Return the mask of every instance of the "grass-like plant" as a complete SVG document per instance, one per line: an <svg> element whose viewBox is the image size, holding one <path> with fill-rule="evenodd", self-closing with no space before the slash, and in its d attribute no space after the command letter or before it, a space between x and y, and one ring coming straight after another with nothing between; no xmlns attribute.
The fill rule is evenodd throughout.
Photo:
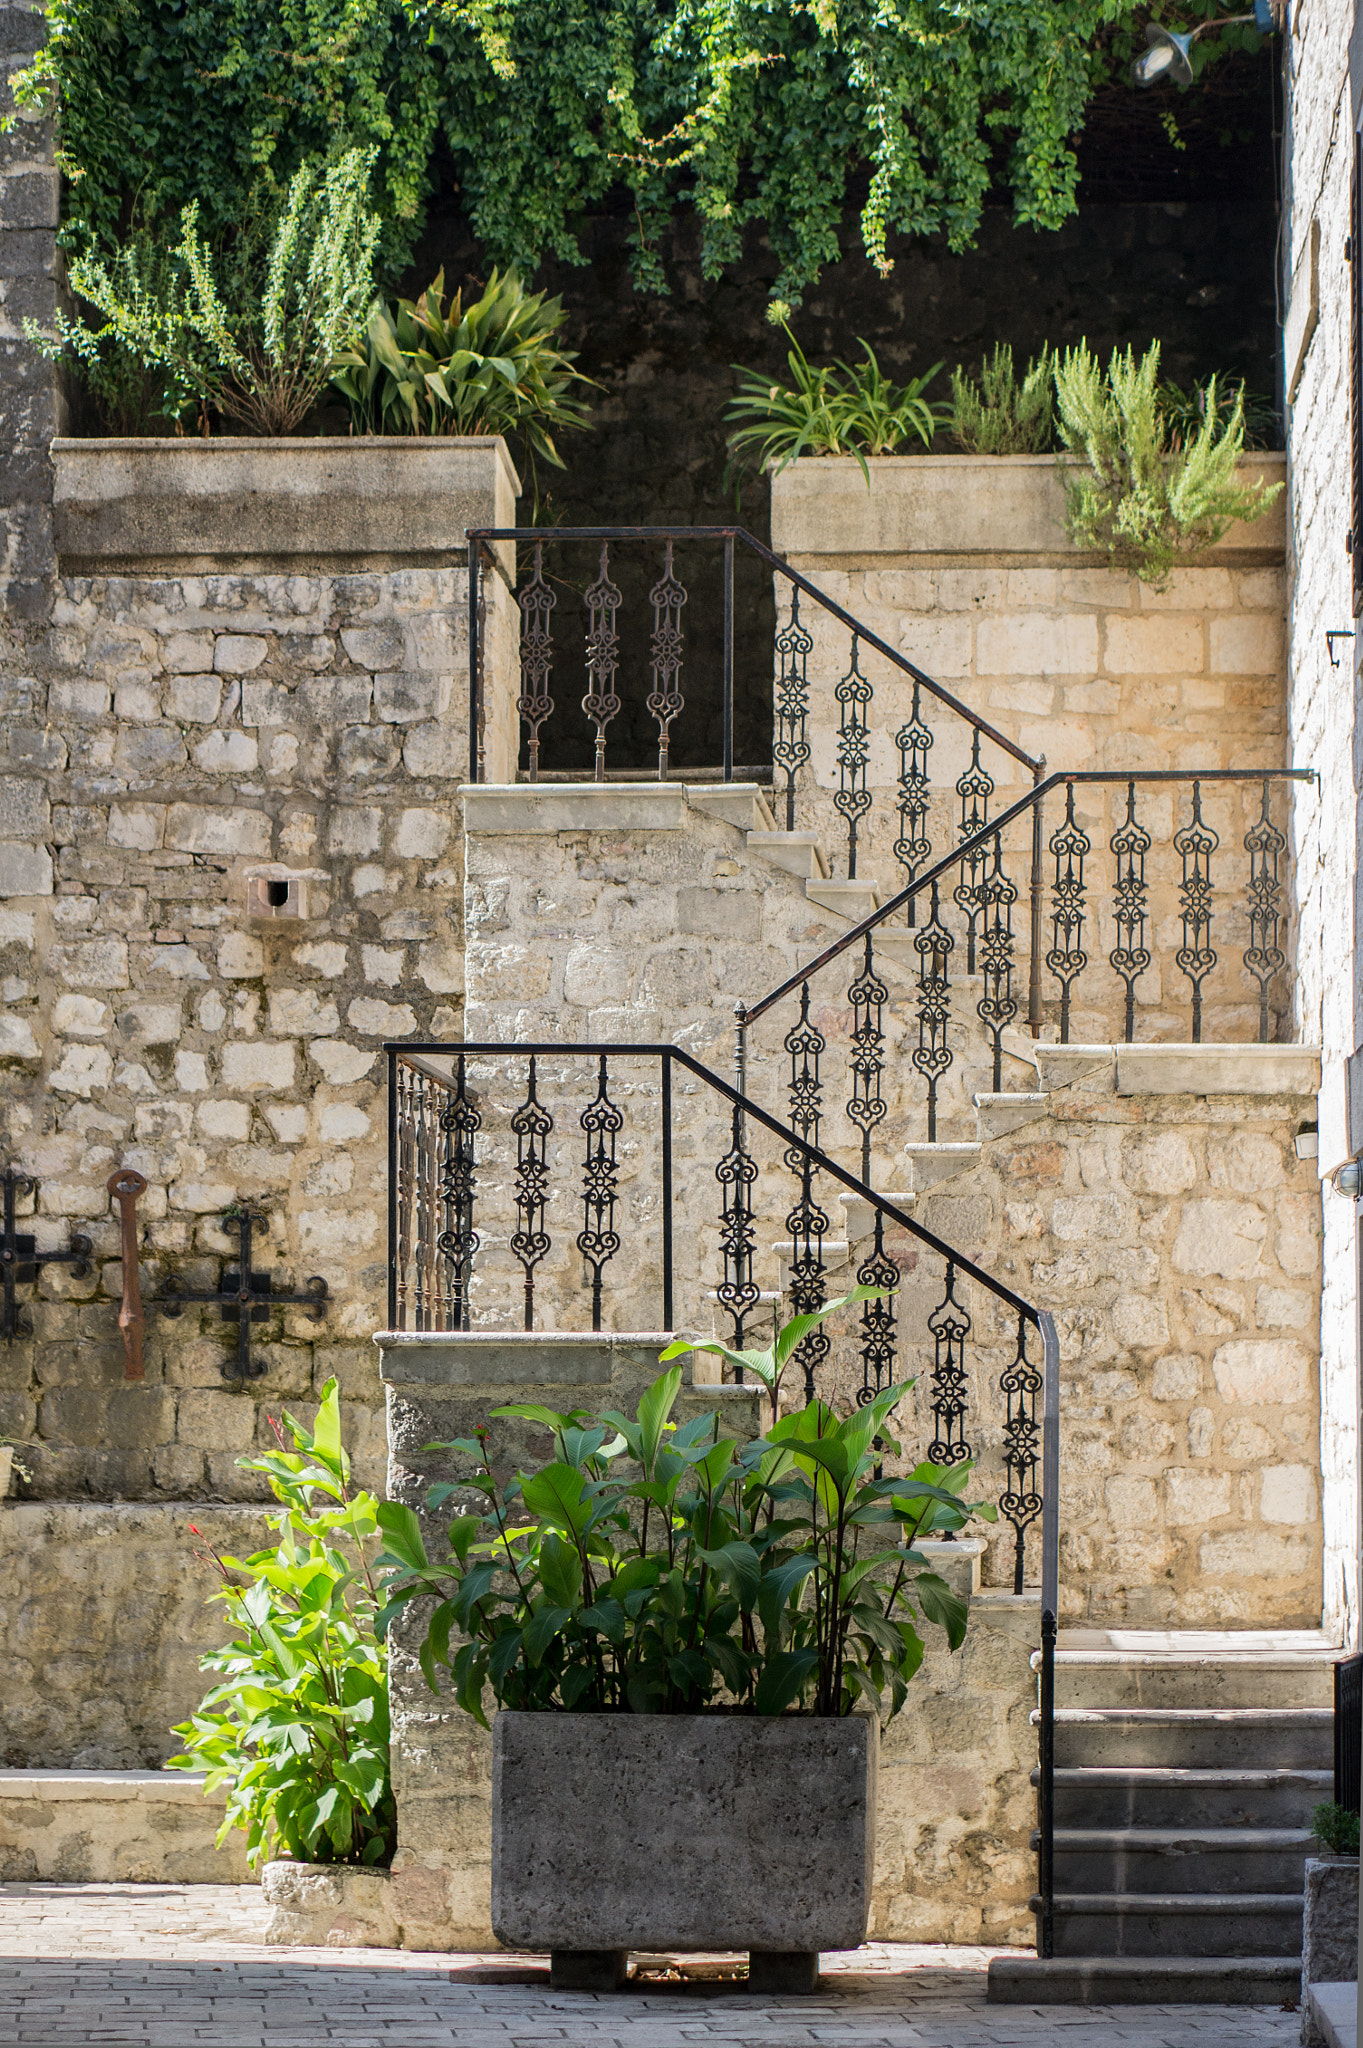
<svg viewBox="0 0 1363 2048"><path fill-rule="evenodd" d="M591 381L574 368L575 354L560 347L557 337L566 317L560 298L526 292L514 270L501 275L494 269L483 293L466 304L461 290L446 303L443 269L416 301L374 302L365 325L332 360L330 379L349 407L354 431L365 433L454 435L519 434L534 456L562 469L554 434L588 428L588 409L572 390Z"/></svg>
<svg viewBox="0 0 1363 2048"><path fill-rule="evenodd" d="M787 358L791 382L784 386L758 371L735 364L740 386L724 417L740 423L728 437L730 472L771 467L775 474L802 455L853 455L870 485L867 457L896 453L912 441L929 448L947 410L923 395L941 369L941 362L902 386L886 378L870 345L859 337L864 359L854 366L842 361L819 369L810 364L786 322L780 323L791 345Z"/></svg>
<svg viewBox="0 0 1363 2048"><path fill-rule="evenodd" d="M1320 1845L1332 1853L1358 1855L1360 1847L1360 1818L1359 1813L1332 1801L1319 1804L1313 1810L1312 1831Z"/></svg>
<svg viewBox="0 0 1363 2048"><path fill-rule="evenodd" d="M194 405L206 421L213 412L263 436L288 435L302 422L326 386L336 354L362 320L371 297L373 260L382 223L366 204L375 151L355 149L325 169L307 163L297 171L277 212L265 221L246 221L230 251L215 254L200 232L198 200L182 209L179 240L166 258L145 236L132 239L109 260L93 253L73 258L68 272L73 290L103 317L103 327L80 327L61 318L52 338L25 324L28 337L50 355L106 362L120 354L164 377L172 415Z"/></svg>
<svg viewBox="0 0 1363 2048"><path fill-rule="evenodd" d="M502 1481L494 1473L487 1426L473 1438L427 1447L452 1452L464 1467L457 1479L430 1490L432 1508L458 1496L482 1503L449 1523L447 1555L429 1559L415 1513L398 1503L380 1503L387 1619L415 1596L437 1598L418 1657L433 1691L447 1668L457 1704L484 1725L487 1688L501 1707L521 1710L847 1714L860 1700L893 1717L924 1654L919 1617L941 1625L953 1650L963 1641L968 1611L913 1542L939 1512L952 1527L985 1507L961 1500L967 1471L921 1466L911 1477L881 1478L880 1459L898 1452L886 1426L908 1387L892 1386L841 1421L821 1402L784 1416L755 1442L725 1436L715 1413L673 1424L682 1370L674 1364L645 1391L635 1415L560 1413L525 1403L493 1411L540 1426L551 1435L555 1456L537 1469Z"/></svg>
<svg viewBox="0 0 1363 2048"><path fill-rule="evenodd" d="M337 1382L327 1382L313 1432L285 1414L295 1448L290 1452L279 1429L279 1451L237 1461L243 1469L265 1473L283 1511L268 1518L279 1543L243 1560L206 1551L222 1578L218 1593L231 1622L232 1642L200 1660L202 1669L223 1674L194 1715L174 1729L186 1745L167 1767L207 1771L206 1792L226 1788L227 1806L217 1843L238 1827L246 1830L248 1863L279 1853L301 1861L387 1866L396 1845L396 1814L389 1774L389 1722L386 1654L374 1626L379 1604L366 1552L378 1528L376 1496L351 1487L349 1459L341 1443Z"/></svg>
<svg viewBox="0 0 1363 2048"><path fill-rule="evenodd" d="M959 368L952 372L951 432L961 449L969 454L1002 455L1042 453L1052 446L1054 433L1053 382L1055 357L1046 345L1039 356L1030 360L1020 382L1016 376L1012 347L997 343L990 358L982 362L978 381Z"/></svg>
<svg viewBox="0 0 1363 2048"><path fill-rule="evenodd" d="M1142 580L1163 588L1176 561L1215 543L1235 521L1253 521L1267 510L1283 487L1258 480L1247 486L1236 480L1236 464L1245 444L1243 394L1238 394L1227 418L1222 415L1215 377L1208 382L1202 424L1186 436L1173 436L1160 402L1160 345L1156 341L1138 362L1132 349L1115 350L1105 373L1085 342L1060 356L1055 371L1059 434L1066 448L1081 459L1081 468L1065 471L1067 530L1078 546L1105 552L1116 566L1132 569Z"/></svg>

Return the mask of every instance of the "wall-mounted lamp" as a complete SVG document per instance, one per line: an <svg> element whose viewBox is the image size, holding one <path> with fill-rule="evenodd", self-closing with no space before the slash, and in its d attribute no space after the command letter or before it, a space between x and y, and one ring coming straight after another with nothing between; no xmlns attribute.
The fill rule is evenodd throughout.
<svg viewBox="0 0 1363 2048"><path fill-rule="evenodd" d="M1335 651L1335 642L1344 638L1351 638L1356 637L1353 629L1336 629L1326 629L1327 648L1331 669L1338 669L1340 665L1340 658Z"/></svg>
<svg viewBox="0 0 1363 2048"><path fill-rule="evenodd" d="M1192 82L1191 44L1207 31L1241 23L1253 23L1260 32L1269 33L1286 25L1286 0L1255 0L1254 12L1230 17L1213 18L1188 31L1180 32L1149 23L1146 30L1148 48L1135 62L1133 69L1134 83L1140 87L1149 87L1164 79L1185 85Z"/></svg>
<svg viewBox="0 0 1363 2048"><path fill-rule="evenodd" d="M1363 1195L1363 1156L1356 1156L1341 1163L1326 1176L1326 1183L1333 1192L1356 1199Z"/></svg>

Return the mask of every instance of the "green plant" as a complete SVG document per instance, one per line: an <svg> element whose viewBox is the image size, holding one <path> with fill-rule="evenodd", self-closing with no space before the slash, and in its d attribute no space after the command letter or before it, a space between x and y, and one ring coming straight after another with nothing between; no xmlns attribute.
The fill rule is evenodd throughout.
<svg viewBox="0 0 1363 2048"><path fill-rule="evenodd" d="M352 150L323 173L315 164L297 171L276 214L246 226L228 255L215 258L200 233L198 200L183 209L173 269L151 263L146 242L126 244L109 263L99 256L78 257L69 265L72 288L104 316L105 325L82 344L64 321L48 351L85 351L114 344L149 368L161 371L179 402L213 410L263 435L286 435L302 421L326 386L335 355L363 317L371 293L373 261L380 223L366 206L373 151ZM43 346L43 339L28 323L28 337Z"/></svg>
<svg viewBox="0 0 1363 2048"><path fill-rule="evenodd" d="M676 213L693 213L708 277L743 260L751 232L760 230L775 255L774 299L794 301L840 253L840 227L853 192L861 193L861 241L870 261L889 271L891 235L943 236L954 251L973 243L991 185L1008 184L1019 224L1056 228L1075 208L1079 173L1073 144L1094 91L1123 72L1146 19L1214 13L1216 0L1029 0L1025 3L867 0L342 0L48 0L46 48L15 83L26 109L60 98L66 246L108 245L121 232L135 194L158 222L200 199L204 234L216 248L232 237L262 178L277 196L301 162L352 146L376 146L382 273L391 279L409 260L432 177L432 141L442 128L460 198L487 259L531 275L546 255L584 263L583 222L618 193L634 223L634 281L645 290L666 289L665 232ZM1262 47L1252 30L1230 27L1192 46L1198 71L1227 50Z"/></svg>
<svg viewBox="0 0 1363 2048"><path fill-rule="evenodd" d="M1160 347L1156 341L1138 363L1132 349L1114 351L1105 375L1084 342L1057 361L1055 379L1061 440L1084 466L1065 473L1067 529L1078 546L1103 550L1117 566L1131 568L1143 580L1162 588L1176 559L1218 541L1233 521L1257 519L1271 505L1283 486L1237 483L1235 469L1244 445L1243 400L1238 395L1228 418L1221 419L1215 379L1209 382L1203 423L1188 439L1171 441L1158 398Z"/></svg>
<svg viewBox="0 0 1363 2048"><path fill-rule="evenodd" d="M276 1424L280 1451L238 1462L242 1469L264 1473L284 1511L267 1519L279 1543L244 1560L207 1551L219 1573L233 1641L201 1659L201 1669L225 1674L191 1718L174 1729L186 1745L167 1767L207 1771L206 1791L227 1788L227 1807L218 1842L237 1826L246 1830L249 1863L280 1851L295 1860L387 1865L395 1845L396 1814L389 1778L389 1724L386 1660L374 1626L378 1602L365 1549L377 1527L375 1496L351 1487L349 1459L341 1444L338 1385L327 1382L312 1433L286 1414L295 1449L289 1451Z"/></svg>
<svg viewBox="0 0 1363 2048"><path fill-rule="evenodd" d="M0 1435L0 1450L7 1449L11 1450L11 1471L26 1483L31 1483L34 1475L31 1467L20 1453L27 1451L36 1451L39 1447L31 1441L11 1439Z"/></svg>
<svg viewBox="0 0 1363 2048"><path fill-rule="evenodd" d="M922 1466L908 1478L881 1478L879 1460L898 1451L885 1426L907 1387L894 1385L841 1421L821 1402L781 1418L761 1439L744 1443L722 1435L714 1413L672 1424L682 1368L673 1365L646 1390L632 1419L612 1410L596 1418L518 1403L496 1411L551 1431L556 1456L538 1469L500 1483L493 1473L486 1426L472 1439L427 1448L453 1451L472 1468L429 1493L431 1507L457 1494L482 1501L448 1525L448 1555L431 1563L411 1509L381 1503L388 1617L416 1595L437 1596L418 1655L431 1688L448 1666L457 1704L483 1723L485 1687L502 1707L539 1710L846 1714L860 1699L894 1715L924 1654L918 1615L941 1625L953 1650L965 1636L966 1607L912 1546L935 1509L962 1520L980 1507L960 1500L967 1473Z"/></svg>
<svg viewBox="0 0 1363 2048"><path fill-rule="evenodd" d="M884 1300L887 1290L861 1285L812 1312L796 1316L774 1330L773 1344L762 1349L733 1350L718 1340L683 1334L660 1354L659 1363L666 1363L695 1350L722 1357L739 1371L750 1375L767 1390L773 1424L779 1419L781 1386L786 1369L804 1338L823 1321L850 1304Z"/></svg>
<svg viewBox="0 0 1363 2048"><path fill-rule="evenodd" d="M1030 360L1020 383L1015 374L1012 347L997 343L990 359L982 363L978 383L959 368L952 373L951 431L962 450L971 454L996 455L1040 453L1051 447L1054 433L1053 404L1054 357L1045 345L1039 356Z"/></svg>
<svg viewBox="0 0 1363 2048"><path fill-rule="evenodd" d="M862 339L863 361L854 366L842 361L818 370L811 366L787 324L779 322L792 345L787 357L792 383L781 386L759 371L734 365L740 381L738 392L726 410L725 419L742 422L728 437L731 470L772 465L777 473L801 455L853 455L870 486L866 457L892 453L912 438L929 448L945 410L922 396L943 365L939 363L901 387L886 379L869 344Z"/></svg>
<svg viewBox="0 0 1363 2048"><path fill-rule="evenodd" d="M1357 1812L1333 1802L1317 1804L1313 1811L1312 1832L1323 1848L1333 1853L1358 1855L1360 1846L1360 1817Z"/></svg>
<svg viewBox="0 0 1363 2048"><path fill-rule="evenodd" d="M1180 443L1199 430L1209 415L1209 408L1222 426L1230 421L1238 398L1243 412L1246 449L1272 448L1278 435L1278 416L1273 399L1265 394L1248 390L1243 380L1211 378L1207 383L1194 385L1190 391L1168 380L1160 383L1157 394L1160 412L1173 438Z"/></svg>
<svg viewBox="0 0 1363 2048"><path fill-rule="evenodd" d="M501 277L495 269L483 293L465 307L459 290L446 307L443 269L415 302L399 299L392 308L376 301L364 330L332 359L331 379L350 407L353 429L362 433L461 434L522 434L532 455L562 468L553 432L583 430L589 425L587 407L570 395L572 386L590 381L572 367L576 356L560 348L554 339L565 317L560 299L526 292L514 272Z"/></svg>

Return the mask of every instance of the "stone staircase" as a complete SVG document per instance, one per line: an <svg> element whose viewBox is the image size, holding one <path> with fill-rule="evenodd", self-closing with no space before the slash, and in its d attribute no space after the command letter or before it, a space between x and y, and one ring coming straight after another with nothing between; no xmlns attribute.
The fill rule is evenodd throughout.
<svg viewBox="0 0 1363 2048"><path fill-rule="evenodd" d="M1300 1979L1302 1887L1313 1806L1332 1797L1332 1665L1339 1651L1318 1632L1074 1631L1061 1632L1056 1658L1054 1957L995 1957L989 1969L989 1999L996 2003L1271 2003L1296 2001Z"/></svg>

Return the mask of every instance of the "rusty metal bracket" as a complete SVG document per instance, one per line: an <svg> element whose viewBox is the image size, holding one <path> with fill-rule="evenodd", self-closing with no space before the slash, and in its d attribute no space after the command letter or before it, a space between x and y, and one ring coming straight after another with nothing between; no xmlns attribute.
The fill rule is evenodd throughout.
<svg viewBox="0 0 1363 2048"><path fill-rule="evenodd" d="M83 1235L72 1234L67 1251L37 1251L35 1235L16 1230L15 1203L17 1194L35 1192L37 1184L32 1177L20 1172L8 1165L0 1181L3 1192L3 1224L0 1228L0 1336L10 1345L18 1334L28 1334L21 1317L15 1294L16 1287L34 1283L43 1264L69 1264L77 1278L90 1272L91 1241Z"/></svg>
<svg viewBox="0 0 1363 2048"><path fill-rule="evenodd" d="M123 1167L110 1176L107 1184L109 1193L118 1202L120 1211L123 1287L118 1323L123 1339L125 1355L124 1380L144 1379L143 1344L145 1320L140 1291L139 1250L136 1203L148 1186L146 1179L133 1169Z"/></svg>

